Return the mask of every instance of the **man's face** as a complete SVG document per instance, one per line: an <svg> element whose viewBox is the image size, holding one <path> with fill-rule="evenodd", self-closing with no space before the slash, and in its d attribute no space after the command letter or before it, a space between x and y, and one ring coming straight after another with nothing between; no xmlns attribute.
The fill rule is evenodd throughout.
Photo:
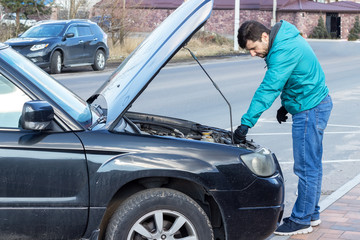
<svg viewBox="0 0 360 240"><path fill-rule="evenodd" d="M258 41L247 40L246 47L247 51L248 49L252 57L257 56L262 58L266 57L268 53L269 41L269 36L268 34L264 32L262 35L261 40L256 40Z"/></svg>

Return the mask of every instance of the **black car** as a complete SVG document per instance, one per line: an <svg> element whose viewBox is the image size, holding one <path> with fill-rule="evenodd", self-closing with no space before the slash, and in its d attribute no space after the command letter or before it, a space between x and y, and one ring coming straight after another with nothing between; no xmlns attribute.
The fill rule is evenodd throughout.
<svg viewBox="0 0 360 240"><path fill-rule="evenodd" d="M50 73L60 73L63 67L70 67L87 65L91 65L95 71L104 70L109 54L109 50L107 44L107 36L97 24L88 20L60 20L58 21L47 21L41 22L27 30L17 38L9 39L5 43L9 45L14 49L31 60L35 64L42 68L50 68Z"/></svg>
<svg viewBox="0 0 360 240"><path fill-rule="evenodd" d="M101 87L85 102L31 62L5 44L0 44L0 167L0 239L66 239L147 240L176 239L213 240L265 239L275 230L282 216L284 204L284 184L281 170L275 155L267 149L250 142L237 145L232 143L231 131L221 129L185 120L131 111L131 106L167 62L205 22L210 16L214 0L193 0L185 2L173 13L124 61Z"/></svg>

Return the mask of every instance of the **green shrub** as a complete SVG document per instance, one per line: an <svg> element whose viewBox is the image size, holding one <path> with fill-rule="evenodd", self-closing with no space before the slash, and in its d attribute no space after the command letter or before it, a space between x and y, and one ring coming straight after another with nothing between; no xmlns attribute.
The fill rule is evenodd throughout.
<svg viewBox="0 0 360 240"><path fill-rule="evenodd" d="M314 28L312 32L309 36L309 38L326 39L332 38L331 37L331 36L327 30L325 26L325 24L323 18L320 16L318 20L318 25Z"/></svg>
<svg viewBox="0 0 360 240"><path fill-rule="evenodd" d="M348 40L350 41L354 41L358 39L359 39L360 31L360 23L358 15L355 19L355 22L353 27L350 31L349 35L348 36Z"/></svg>

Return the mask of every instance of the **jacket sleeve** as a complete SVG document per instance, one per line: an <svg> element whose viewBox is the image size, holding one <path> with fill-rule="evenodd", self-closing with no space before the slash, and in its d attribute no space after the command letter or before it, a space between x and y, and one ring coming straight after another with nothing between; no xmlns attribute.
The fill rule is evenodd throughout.
<svg viewBox="0 0 360 240"><path fill-rule="evenodd" d="M287 81L290 77L297 65L301 56L301 51L295 46L291 48L285 46L271 53L267 61L268 65L268 69L262 82L256 91L253 97L250 105L246 114L242 115L241 124L251 127L255 125L262 113L270 107L279 95L283 89Z"/></svg>

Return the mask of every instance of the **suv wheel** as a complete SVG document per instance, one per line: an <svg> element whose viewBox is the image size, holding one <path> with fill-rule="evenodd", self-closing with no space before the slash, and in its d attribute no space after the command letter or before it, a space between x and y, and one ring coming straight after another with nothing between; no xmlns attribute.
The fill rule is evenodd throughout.
<svg viewBox="0 0 360 240"><path fill-rule="evenodd" d="M55 51L52 56L51 58L50 67L50 72L53 74L57 74L61 73L62 67L62 56L60 52L59 51Z"/></svg>
<svg viewBox="0 0 360 240"><path fill-rule="evenodd" d="M126 200L120 205L111 218L106 233L106 240L124 239L128 240L149 239L183 239L206 240L214 240L212 228L209 220L203 209L192 199L183 193L169 189L149 189L140 192L132 196Z"/></svg>
<svg viewBox="0 0 360 240"><path fill-rule="evenodd" d="M104 51L100 50L97 50L95 57L94 64L92 66L93 70L96 71L104 70L106 63Z"/></svg>

